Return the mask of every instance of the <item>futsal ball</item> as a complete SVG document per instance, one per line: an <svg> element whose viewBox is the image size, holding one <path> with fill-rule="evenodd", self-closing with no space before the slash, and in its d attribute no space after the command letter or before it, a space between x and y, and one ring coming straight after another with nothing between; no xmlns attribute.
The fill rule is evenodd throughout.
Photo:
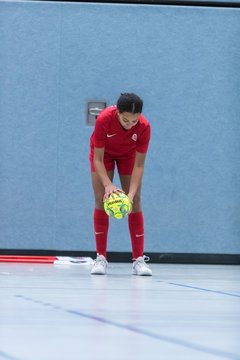
<svg viewBox="0 0 240 360"><path fill-rule="evenodd" d="M130 212L131 208L131 203L129 198L126 194L119 192L117 193L112 193L107 200L104 201L104 209L107 214L111 217L118 219L122 219L124 217Z"/></svg>

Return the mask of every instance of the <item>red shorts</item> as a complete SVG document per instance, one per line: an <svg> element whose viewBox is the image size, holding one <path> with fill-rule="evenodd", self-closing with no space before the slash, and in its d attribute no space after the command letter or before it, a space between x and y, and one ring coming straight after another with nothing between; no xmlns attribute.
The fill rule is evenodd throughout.
<svg viewBox="0 0 240 360"><path fill-rule="evenodd" d="M116 164L118 171L119 175L131 175L133 170L135 159L136 152L135 154L135 152L131 154L124 157L124 156L117 158L105 153L104 156L104 164L107 171L114 171L115 167L115 163ZM91 152L90 156L91 172L95 172L93 161L93 155Z"/></svg>

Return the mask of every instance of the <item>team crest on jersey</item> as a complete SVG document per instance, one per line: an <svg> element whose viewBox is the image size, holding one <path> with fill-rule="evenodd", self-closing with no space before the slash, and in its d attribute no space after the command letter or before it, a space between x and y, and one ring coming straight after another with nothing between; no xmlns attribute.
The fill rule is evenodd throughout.
<svg viewBox="0 0 240 360"><path fill-rule="evenodd" d="M134 133L131 138L133 141L137 141L137 135L138 134Z"/></svg>

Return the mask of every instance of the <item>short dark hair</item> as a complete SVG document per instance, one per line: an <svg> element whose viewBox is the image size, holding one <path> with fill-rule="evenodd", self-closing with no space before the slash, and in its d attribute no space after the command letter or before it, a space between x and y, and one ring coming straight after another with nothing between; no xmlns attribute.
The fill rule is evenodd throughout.
<svg viewBox="0 0 240 360"><path fill-rule="evenodd" d="M127 112L129 112L133 114L137 113L141 113L142 111L143 106L143 102L141 98L135 94L133 93L121 93L120 97L118 98L117 105L117 109L118 109L120 113Z"/></svg>

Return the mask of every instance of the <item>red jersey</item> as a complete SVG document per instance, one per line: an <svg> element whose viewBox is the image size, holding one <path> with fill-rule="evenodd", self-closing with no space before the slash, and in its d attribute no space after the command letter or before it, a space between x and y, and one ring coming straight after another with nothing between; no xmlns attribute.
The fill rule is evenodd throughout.
<svg viewBox="0 0 240 360"><path fill-rule="evenodd" d="M120 158L129 154L136 152L145 153L147 152L150 139L150 125L146 118L141 114L138 123L128 130L125 130L122 126L119 121L117 108L115 105L106 108L101 112L97 118L94 130L91 137L91 153L90 158L93 158L93 147L101 148L105 148L104 152L115 158Z"/></svg>

